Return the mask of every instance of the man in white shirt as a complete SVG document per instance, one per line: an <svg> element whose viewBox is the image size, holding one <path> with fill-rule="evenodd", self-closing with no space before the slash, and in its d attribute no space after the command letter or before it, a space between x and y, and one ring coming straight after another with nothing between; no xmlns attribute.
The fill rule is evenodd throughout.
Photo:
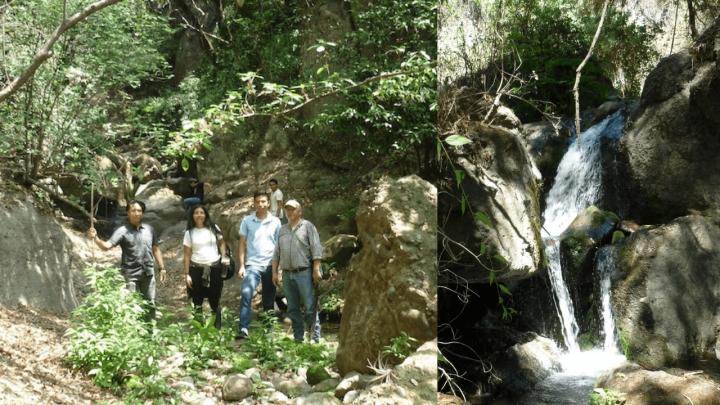
<svg viewBox="0 0 720 405"><path fill-rule="evenodd" d="M250 323L252 311L252 299L258 284L262 283L262 299L263 311L273 310L276 290L272 280L272 269L271 262L279 235L281 225L280 220L268 211L269 197L266 192L255 192L254 197L255 212L244 217L239 228L238 257L238 276L243 279L241 290L240 327L237 338L242 339L246 338L249 333L248 328Z"/></svg>
<svg viewBox="0 0 720 405"><path fill-rule="evenodd" d="M278 181L274 178L269 180L269 185L271 190L270 199L270 212L275 216L280 219L282 225L287 223L284 213L283 208L283 203L284 197L282 191L278 187Z"/></svg>

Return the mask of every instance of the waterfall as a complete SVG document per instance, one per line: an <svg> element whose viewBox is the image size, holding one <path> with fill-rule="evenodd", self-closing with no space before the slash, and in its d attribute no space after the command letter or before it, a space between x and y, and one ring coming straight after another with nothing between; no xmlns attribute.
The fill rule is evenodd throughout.
<svg viewBox="0 0 720 405"><path fill-rule="evenodd" d="M603 350L606 352L617 352L618 344L615 332L615 324L610 299L610 295L611 281L610 277L615 265L615 258L611 247L607 246L600 248L596 257L596 269L600 282L601 308L602 328L604 339Z"/></svg>
<svg viewBox="0 0 720 405"><path fill-rule="evenodd" d="M590 206L596 203L600 196L601 188L601 176L600 141L603 137L617 139L622 133L624 121L621 110L609 116L583 133L571 145L559 164L554 184L547 197L542 234L549 263L548 270L552 288L556 299L556 309L561 321L563 337L569 352L579 352L577 337L579 329L575 317L571 299L562 274L559 248L560 236L576 217L580 213Z"/></svg>

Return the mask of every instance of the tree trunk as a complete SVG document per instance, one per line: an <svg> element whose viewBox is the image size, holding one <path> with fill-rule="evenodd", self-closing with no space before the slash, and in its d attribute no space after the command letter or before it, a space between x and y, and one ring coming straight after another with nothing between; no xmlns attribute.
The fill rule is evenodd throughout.
<svg viewBox="0 0 720 405"><path fill-rule="evenodd" d="M698 34L696 26L696 20L695 9L693 5L693 1L691 0L687 0L688 12L689 25L691 32L691 37L694 41L696 38L697 40Z"/></svg>
<svg viewBox="0 0 720 405"><path fill-rule="evenodd" d="M587 62L590 58L598 40L603 26L610 0L604 0L601 17L592 42L590 46L587 54L576 70L576 80L573 89L575 100L575 112L576 117L575 121L576 127L576 133L579 138L581 132L580 119L579 85L580 84L581 72Z"/></svg>

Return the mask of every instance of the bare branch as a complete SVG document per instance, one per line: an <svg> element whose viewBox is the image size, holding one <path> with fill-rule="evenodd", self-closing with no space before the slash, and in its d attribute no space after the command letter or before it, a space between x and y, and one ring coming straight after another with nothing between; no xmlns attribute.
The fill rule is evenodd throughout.
<svg viewBox="0 0 720 405"><path fill-rule="evenodd" d="M575 98L575 110L576 116L575 123L577 137L579 137L581 132L580 121L579 85L580 84L581 72L585 65L589 60L592 54L600 35L604 22L609 4L611 0L605 0L603 4L602 14L592 41L587 54L576 70L576 78L573 90Z"/></svg>
<svg viewBox="0 0 720 405"><path fill-rule="evenodd" d="M29 66L16 78L8 85L0 91L0 102L5 100L18 90L34 75L36 71L52 54L52 48L57 41L63 34L66 31L96 12L104 8L119 2L123 0L101 0L91 4L77 13L63 20L42 46L35 54Z"/></svg>

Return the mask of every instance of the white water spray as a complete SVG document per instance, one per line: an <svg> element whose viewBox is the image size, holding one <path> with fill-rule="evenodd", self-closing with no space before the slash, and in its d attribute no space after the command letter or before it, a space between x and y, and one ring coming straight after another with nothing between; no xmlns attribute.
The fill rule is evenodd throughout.
<svg viewBox="0 0 720 405"><path fill-rule="evenodd" d="M610 298L611 281L610 277L615 265L615 259L613 251L610 247L603 247L597 252L596 265L596 270L598 273L600 281L601 303L601 315L603 323L603 334L604 338L603 351L608 352L618 353L618 344L615 332L615 325Z"/></svg>
<svg viewBox="0 0 720 405"><path fill-rule="evenodd" d="M602 137L618 138L623 128L622 112L618 111L586 131L571 145L559 164L555 182L549 193L544 213L543 238L549 263L549 276L556 300L556 308L561 321L563 337L568 351L572 353L579 352L579 345L577 340L578 328L571 299L563 276L560 262L559 245L560 236L576 217L580 213L598 201L601 189L600 141Z"/></svg>

